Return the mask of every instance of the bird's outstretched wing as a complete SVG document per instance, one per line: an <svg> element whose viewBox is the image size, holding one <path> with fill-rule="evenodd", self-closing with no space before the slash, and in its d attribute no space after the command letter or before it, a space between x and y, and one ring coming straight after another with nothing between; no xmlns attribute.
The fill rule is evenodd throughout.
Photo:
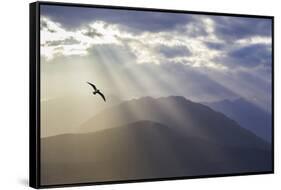
<svg viewBox="0 0 281 190"><path fill-rule="evenodd" d="M97 90L96 86L93 84L89 82L86 82L91 86L92 86L95 91Z"/></svg>
<svg viewBox="0 0 281 190"><path fill-rule="evenodd" d="M105 102L106 102L105 96L104 96L100 91L96 93L98 94L102 97Z"/></svg>

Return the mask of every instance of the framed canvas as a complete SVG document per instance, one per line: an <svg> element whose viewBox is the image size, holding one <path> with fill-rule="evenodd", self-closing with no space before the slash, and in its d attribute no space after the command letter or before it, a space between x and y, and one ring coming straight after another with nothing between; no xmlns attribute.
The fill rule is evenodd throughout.
<svg viewBox="0 0 281 190"><path fill-rule="evenodd" d="M30 3L30 186L35 188L152 181L255 174L268 174L274 172L274 25L273 16L250 15L141 8L77 4L46 2Z"/></svg>

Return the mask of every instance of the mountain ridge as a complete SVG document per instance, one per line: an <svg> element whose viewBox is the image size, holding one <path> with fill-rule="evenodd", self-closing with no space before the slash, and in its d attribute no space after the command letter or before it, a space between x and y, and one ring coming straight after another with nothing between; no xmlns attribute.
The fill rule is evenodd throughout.
<svg viewBox="0 0 281 190"><path fill-rule="evenodd" d="M227 117L223 114L212 109L202 104L193 102L182 97L175 96L156 98L148 97L126 101L103 111L86 122L79 128L79 132L84 133L97 131L102 129L116 127L135 122L139 120L148 120L158 122L177 129L179 131L192 134L201 138L209 138L210 134L217 135L223 131L226 137L221 137L226 143L233 144L234 141L239 141L235 137L236 134L243 134L244 138L250 136L253 138L257 138L261 141L257 136L246 129L241 128L236 121ZM217 141L216 139L212 139L213 141ZM243 141L238 143L243 144Z"/></svg>
<svg viewBox="0 0 281 190"><path fill-rule="evenodd" d="M231 118L236 121L239 125L246 129L250 131L259 137L265 140L270 143L271 143L271 137L272 133L271 129L272 123L272 119L271 114L265 111L244 99L242 98L237 98L239 99L231 100L225 99L225 100L214 102L206 102L202 103L219 112L223 113L230 118Z"/></svg>

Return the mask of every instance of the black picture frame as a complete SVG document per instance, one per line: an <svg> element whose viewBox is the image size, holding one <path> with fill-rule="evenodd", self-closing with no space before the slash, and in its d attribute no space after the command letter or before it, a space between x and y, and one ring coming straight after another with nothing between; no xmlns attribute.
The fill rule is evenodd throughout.
<svg viewBox="0 0 281 190"><path fill-rule="evenodd" d="M272 16L255 15L209 12L178 10L174 10L150 8L131 7L119 6L97 5L86 4L70 3L48 2L41 1L43 2L38 2L30 3L29 12L30 17L29 18L29 53L30 64L29 85L30 85L29 92L29 105L30 109L29 116L29 124L30 122L29 131L29 186L35 188L47 188L60 187L79 186L90 185L109 184L128 183L157 181L168 180L175 180L199 178L221 177L264 174L274 174L274 17ZM51 185L41 185L40 180L40 108L40 5L72 6L75 7L85 7L128 10L147 11L188 14L211 15L254 18L262 18L271 19L272 25L272 58L272 98L272 162L272 170L267 172L258 172L236 173L217 175L188 176L151 179L127 180L83 183L63 184Z"/></svg>

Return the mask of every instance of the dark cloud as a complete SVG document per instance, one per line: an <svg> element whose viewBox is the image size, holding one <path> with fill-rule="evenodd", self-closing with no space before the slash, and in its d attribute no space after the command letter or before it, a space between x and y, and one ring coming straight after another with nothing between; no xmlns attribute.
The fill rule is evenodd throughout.
<svg viewBox="0 0 281 190"><path fill-rule="evenodd" d="M227 41L241 39L241 38L245 38L257 35L260 36L265 36L270 37L271 35L271 19L252 18L240 17L230 17L214 16L213 19L215 22L215 34L219 37Z"/></svg>
<svg viewBox="0 0 281 190"><path fill-rule="evenodd" d="M79 44L80 42L74 38L72 37L68 38L67 38L63 40L47 41L46 41L45 45L50 46L66 45L70 45Z"/></svg>
<svg viewBox="0 0 281 190"><path fill-rule="evenodd" d="M259 65L261 65L267 67L271 67L271 52L270 48L266 45L261 44L257 44L255 45L251 45L230 51L228 54L228 58L227 59L233 64L237 64L244 67L255 67Z"/></svg>
<svg viewBox="0 0 281 190"><path fill-rule="evenodd" d="M41 20L40 24L40 28L41 30L48 27L48 25L46 21L42 20Z"/></svg>
<svg viewBox="0 0 281 190"><path fill-rule="evenodd" d="M61 23L68 29L73 29L97 20L105 21L105 22L113 24L119 24L127 29L129 29L134 32L143 32L147 31L151 32L168 31L176 29L179 30L185 30L184 26L189 23L191 26L187 32L188 36L195 37L199 35L207 35L206 27L204 22L199 18L206 17L211 18L215 24L215 33L218 37L227 41L235 40L256 35L263 36L271 36L271 19L259 18L236 17L224 16L210 16L186 14L162 12L142 11L133 10L109 9L100 8L78 7L47 5L41 5L41 15L46 16L57 22Z"/></svg>
<svg viewBox="0 0 281 190"><path fill-rule="evenodd" d="M133 30L136 32L139 31L148 31L157 32L162 31L171 30L186 23L194 21L192 15L185 14L167 13L146 11L126 10L107 9L97 8L76 7L62 6L55 6L41 5L41 14L50 18L55 21L63 24L63 26L69 29L73 29L87 23L97 20L101 20L110 23L120 24Z"/></svg>
<svg viewBox="0 0 281 190"><path fill-rule="evenodd" d="M57 31L54 30L49 28L48 24L45 20L41 20L40 23L40 30L46 29L50 32L53 33Z"/></svg>
<svg viewBox="0 0 281 190"><path fill-rule="evenodd" d="M185 46L172 46L174 47L165 46L161 45L161 46L156 47L156 50L161 54L168 58L172 58L177 57L187 56L191 55L191 53L189 49Z"/></svg>
<svg viewBox="0 0 281 190"><path fill-rule="evenodd" d="M209 49L222 50L225 48L226 44L224 43L209 42L205 42L205 44Z"/></svg>
<svg viewBox="0 0 281 190"><path fill-rule="evenodd" d="M85 35L93 38L94 37L99 37L103 36L101 33L97 32L97 30L93 28L89 28L91 27L87 28L87 31L83 33Z"/></svg>

